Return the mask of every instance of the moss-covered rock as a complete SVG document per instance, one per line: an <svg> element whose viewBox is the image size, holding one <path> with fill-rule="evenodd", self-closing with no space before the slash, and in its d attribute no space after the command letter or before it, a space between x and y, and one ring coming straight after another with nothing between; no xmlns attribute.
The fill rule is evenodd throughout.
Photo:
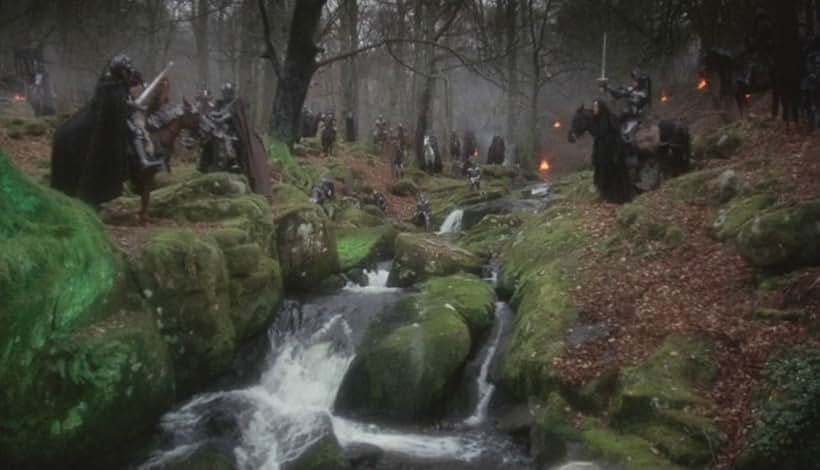
<svg viewBox="0 0 820 470"><path fill-rule="evenodd" d="M695 139L693 152L696 159L723 159L730 158L740 145L742 143L745 130L745 126L742 120L722 128L704 137Z"/></svg>
<svg viewBox="0 0 820 470"><path fill-rule="evenodd" d="M727 206L719 209L715 216L710 220L708 227L708 233L713 237L719 240L727 240L736 237L742 228L774 203L774 197L769 193L761 193L733 202Z"/></svg>
<svg viewBox="0 0 820 470"><path fill-rule="evenodd" d="M357 415L406 420L435 416L442 411L441 406L448 396L448 392L457 380L475 338L483 333L492 323L493 293L485 283L473 276L458 275L428 281L421 286L419 293L402 300L394 313L382 323L372 326L340 389L336 405L337 409Z"/></svg>
<svg viewBox="0 0 820 470"><path fill-rule="evenodd" d="M0 430L0 455L9 468L99 464L112 456L113 451L149 428L174 397L174 374L167 350L150 316L142 314L118 314L126 285L125 270L93 212L82 203L30 182L0 151L0 294Z"/></svg>
<svg viewBox="0 0 820 470"><path fill-rule="evenodd" d="M593 426L582 432L582 442L585 452L593 456L604 460L621 464L628 470L682 470L682 468L672 463L660 455L660 451L648 441L632 434L623 434L608 428Z"/></svg>
<svg viewBox="0 0 820 470"><path fill-rule="evenodd" d="M820 198L788 207L770 210L756 217L741 229L736 239L739 252L752 265L763 268L790 268L820 264Z"/></svg>
<svg viewBox="0 0 820 470"><path fill-rule="evenodd" d="M229 367L236 344L236 331L230 316L229 275L225 256L216 243L198 236L195 232L185 229L161 230L146 244L142 253L133 263L138 284L149 307L157 317L162 334L170 345L181 390L189 391L204 384Z"/></svg>
<svg viewBox="0 0 820 470"><path fill-rule="evenodd" d="M708 401L701 397L696 391L698 385L708 385L716 379L717 367L709 357L710 353L707 344L679 335L673 335L668 337L660 347L650 358L636 366L623 368L619 380L619 390L611 409L611 414L617 419L624 421L633 421L642 419L652 414L658 408L681 409L690 405L709 405Z"/></svg>
<svg viewBox="0 0 820 470"><path fill-rule="evenodd" d="M390 224L378 227L352 228L337 229L336 234L337 249L341 270L347 271L355 267L361 267L372 262L392 257L397 232Z"/></svg>
<svg viewBox="0 0 820 470"><path fill-rule="evenodd" d="M314 205L280 213L276 219L276 241L279 248L279 259L285 286L290 289L304 291L308 290L330 275L340 271L335 234L330 222L320 207Z"/></svg>
<svg viewBox="0 0 820 470"><path fill-rule="evenodd" d="M551 464L563 458L567 453L566 441L580 441L580 433L573 428L574 414L569 404L557 393L551 393L547 398L543 406L539 406L535 411L535 421L530 433L530 453L539 465L543 466Z"/></svg>
<svg viewBox="0 0 820 470"><path fill-rule="evenodd" d="M482 267L481 259L467 251L442 240L426 234L413 234L403 233L396 238L394 262L388 280L388 285L392 286L405 287L435 276L443 276L460 272L480 274Z"/></svg>
<svg viewBox="0 0 820 470"><path fill-rule="evenodd" d="M380 213L376 214L372 210L366 210L365 208L353 207L345 207L335 212L333 219L340 227L349 227L353 228L370 227L377 227L385 224L384 215Z"/></svg>
<svg viewBox="0 0 820 470"><path fill-rule="evenodd" d="M25 390L25 396L5 397L0 412L0 425L5 431L0 436L0 451L10 468L20 468L92 466L105 462L117 462L122 458L123 448L153 426L158 418L173 402L175 395L173 366L164 342L150 315L129 312L114 315L71 334L53 335L40 351L32 365L24 371L19 371L15 386L6 393Z"/></svg>
<svg viewBox="0 0 820 470"><path fill-rule="evenodd" d="M472 227L461 237L457 241L457 245L481 256L487 257L494 254L498 254L514 235L526 216L522 214L507 214L503 215L490 215L483 218L479 223Z"/></svg>
<svg viewBox="0 0 820 470"><path fill-rule="evenodd" d="M418 186L411 180L406 178L395 182L390 185L388 189L391 194L402 197L408 197L417 195L419 191Z"/></svg>
<svg viewBox="0 0 820 470"><path fill-rule="evenodd" d="M564 350L564 336L567 329L574 323L577 316L575 307L565 288L564 263L571 262L572 255L578 247L583 235L579 230L574 212L554 208L527 221L516 234L513 242L503 250L500 257L502 267L499 277L499 286L504 294L512 296L512 305L517 311L506 350L501 361L500 378L505 389L515 397L522 400L534 395L543 399L554 389L553 360Z"/></svg>
<svg viewBox="0 0 820 470"><path fill-rule="evenodd" d="M754 426L741 453L735 463L735 467L740 470L760 470L772 468L795 469L820 469L820 349L807 347L796 347L787 350L771 359L765 369L764 380L754 407Z"/></svg>
<svg viewBox="0 0 820 470"><path fill-rule="evenodd" d="M287 463L282 466L283 470L343 470L351 467L350 466L345 454L338 441L332 433L328 433L325 437L310 445L308 449L295 460Z"/></svg>

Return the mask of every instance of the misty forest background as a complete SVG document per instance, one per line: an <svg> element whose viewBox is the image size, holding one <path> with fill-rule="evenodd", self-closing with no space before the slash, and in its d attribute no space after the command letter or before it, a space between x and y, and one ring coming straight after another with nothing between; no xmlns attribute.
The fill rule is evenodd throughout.
<svg viewBox="0 0 820 470"><path fill-rule="evenodd" d="M568 118L577 106L599 95L596 80L600 74L602 32L608 32L609 53L607 74L613 83L624 83L636 64L652 74L656 89L694 83L697 58L701 45L741 50L759 2L748 0L191 0L28 0L0 3L0 77L14 74L13 51L17 48L39 49L47 62L61 112L71 112L91 98L94 83L110 56L121 51L129 54L148 81L171 59L176 63L171 76L173 99L192 98L204 85L216 94L224 81L234 82L250 106L257 129L291 143L302 104L315 112L335 111L337 119L352 110L360 139L370 138L375 117L383 114L392 126L400 123L420 135L429 128L443 140L452 131L474 130L483 149L494 135L502 135L518 160L528 162L565 141L565 133L553 130L554 121ZM812 19L816 1L790 1L806 17Z"/></svg>

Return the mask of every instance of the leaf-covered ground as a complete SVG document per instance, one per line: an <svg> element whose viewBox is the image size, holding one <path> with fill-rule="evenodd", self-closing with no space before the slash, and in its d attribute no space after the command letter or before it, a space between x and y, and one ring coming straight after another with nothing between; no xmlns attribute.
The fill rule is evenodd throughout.
<svg viewBox="0 0 820 470"><path fill-rule="evenodd" d="M696 183L687 189L687 180L667 182L662 189L640 197L629 206L621 207L600 202L573 202L588 233L595 234L583 251L574 299L579 307L579 323L596 325L605 333L568 350L555 361L563 381L576 384L597 376L609 368L635 364L647 358L667 335L677 332L711 339L716 346L714 355L720 366L719 380L711 390L701 390L717 405L708 411L720 426L727 445L723 447L716 468L729 468L752 425L750 394L761 375L766 360L783 347L804 343L820 344L814 329L820 315L820 267L806 268L784 275L766 275L747 265L730 242L721 242L707 236L707 226L718 209ZM736 169L742 188L767 188L780 204L820 197L820 135L786 129L782 122L754 116L743 123L743 140L730 159L697 162L702 170ZM753 313L762 308L802 310L805 314L801 321L757 319Z"/></svg>

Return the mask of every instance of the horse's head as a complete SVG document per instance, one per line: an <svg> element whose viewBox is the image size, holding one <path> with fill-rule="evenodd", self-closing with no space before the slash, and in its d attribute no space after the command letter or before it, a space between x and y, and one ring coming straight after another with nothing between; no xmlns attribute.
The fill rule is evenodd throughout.
<svg viewBox="0 0 820 470"><path fill-rule="evenodd" d="M590 130L592 125L592 110L588 109L581 105L576 111L571 123L568 135L568 141L571 143L575 143L577 139Z"/></svg>

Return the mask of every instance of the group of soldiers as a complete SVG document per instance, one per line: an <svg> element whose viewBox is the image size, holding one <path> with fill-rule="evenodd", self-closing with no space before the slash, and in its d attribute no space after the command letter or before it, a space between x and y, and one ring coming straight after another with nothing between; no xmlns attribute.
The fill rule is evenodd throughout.
<svg viewBox="0 0 820 470"><path fill-rule="evenodd" d="M175 137L183 123L190 132L187 138L189 143L199 142L201 150L199 170L203 172L226 171L243 173L248 177L254 191L270 196L269 172L261 140L248 121L244 104L236 95L236 87L231 83L224 83L219 99L212 100L209 92L203 88L197 99L199 105L196 109L183 100L183 106L169 106L169 65L149 85L144 82L142 76L126 54L118 54L108 63L97 82L92 100L57 129L52 152L52 186L70 195L78 197L95 206L119 196L124 182L130 180L134 186L148 182L161 167L168 169L174 142L162 142L161 138L173 122L178 126L170 135Z"/></svg>

